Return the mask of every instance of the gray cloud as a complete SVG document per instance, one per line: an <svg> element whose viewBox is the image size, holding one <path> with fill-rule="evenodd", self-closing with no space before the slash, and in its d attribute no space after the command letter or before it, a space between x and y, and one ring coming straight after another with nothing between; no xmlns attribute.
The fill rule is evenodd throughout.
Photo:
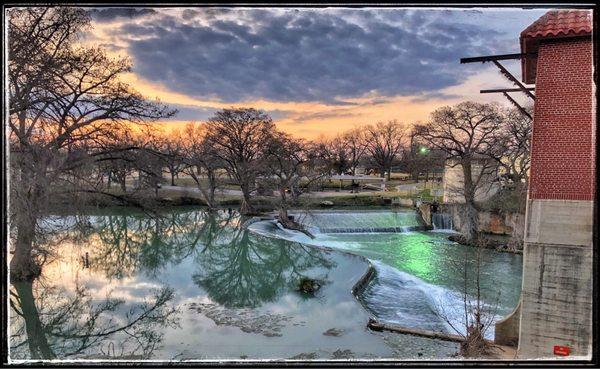
<svg viewBox="0 0 600 369"><path fill-rule="evenodd" d="M215 108L181 104L169 104L170 108L177 109L178 113L173 117L167 120L176 121L206 121L220 109ZM272 119L277 120L284 118L294 113L293 111L277 109L264 111L271 116Z"/></svg>
<svg viewBox="0 0 600 369"><path fill-rule="evenodd" d="M214 98L227 102L247 101L261 98L280 101L316 101L344 104L335 98L351 98L373 93L383 96L408 95L420 95L425 98L440 89L460 83L474 68L459 65L460 57L498 52L490 40L502 39L502 33L488 25L465 24L447 19L442 11L384 9L374 10L348 9L335 9L287 11L266 9L187 9L182 12L181 18L165 14L154 16L152 20L123 24L117 32L128 46L128 50L134 61L134 71L149 80L165 84L172 90L200 98ZM191 19L200 19L204 22L183 22Z"/></svg>
<svg viewBox="0 0 600 369"><path fill-rule="evenodd" d="M178 113L173 117L169 120L186 121L204 121L214 114L218 109L207 107L200 107L191 105L177 104L168 104L172 108L177 109Z"/></svg>
<svg viewBox="0 0 600 369"><path fill-rule="evenodd" d="M125 18L136 18L158 13L154 9L146 8L136 8L118 7L116 8L100 8L89 10L89 12L93 19L99 22L107 22L112 21L120 17Z"/></svg>

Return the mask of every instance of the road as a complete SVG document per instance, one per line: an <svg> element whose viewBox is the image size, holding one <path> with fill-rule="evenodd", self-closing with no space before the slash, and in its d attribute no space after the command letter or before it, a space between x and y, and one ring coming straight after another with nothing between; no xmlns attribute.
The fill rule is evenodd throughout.
<svg viewBox="0 0 600 369"><path fill-rule="evenodd" d="M353 194L349 191L321 191L317 192L310 192L309 195L315 198L340 197L347 196ZM199 189L195 187L177 186L164 185L160 188L163 190L173 191L177 192L190 194L191 193L196 195L201 196L201 193ZM241 190L225 189L218 189L216 192L217 195L234 196L242 196ZM378 191L366 191L364 190L359 193L372 193Z"/></svg>

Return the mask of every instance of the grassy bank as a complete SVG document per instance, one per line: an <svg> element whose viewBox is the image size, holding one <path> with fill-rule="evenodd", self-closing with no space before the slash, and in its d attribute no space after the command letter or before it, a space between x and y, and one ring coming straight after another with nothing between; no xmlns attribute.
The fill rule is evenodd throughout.
<svg viewBox="0 0 600 369"><path fill-rule="evenodd" d="M152 189L140 189L123 191L118 187L114 186L109 189L105 189L103 194L95 193L80 193L76 199L67 195L61 198L54 199L56 205L68 206L74 203L89 205L98 207L115 206L134 206L149 207L194 205L207 206L202 196L194 187L186 187L177 189L167 188L161 188L156 191ZM324 203L330 206L342 207L379 206L392 205L394 199L420 199L424 201L432 201L437 198L431 197L429 188L410 195L395 191L368 191L353 193L343 191L337 192L315 192L302 195L299 199L298 207L308 207L321 208ZM219 206L234 207L241 205L241 198L240 194L222 193L217 192L216 199ZM276 205L276 197L254 196L252 200L254 206L263 209L274 209Z"/></svg>

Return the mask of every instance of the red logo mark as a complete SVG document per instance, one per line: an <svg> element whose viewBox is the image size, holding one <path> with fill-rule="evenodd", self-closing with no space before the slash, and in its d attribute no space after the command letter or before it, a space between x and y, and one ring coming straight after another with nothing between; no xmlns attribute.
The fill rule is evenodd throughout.
<svg viewBox="0 0 600 369"><path fill-rule="evenodd" d="M570 348L567 346L563 346L555 345L553 349L554 355L563 356L568 356L570 353Z"/></svg>

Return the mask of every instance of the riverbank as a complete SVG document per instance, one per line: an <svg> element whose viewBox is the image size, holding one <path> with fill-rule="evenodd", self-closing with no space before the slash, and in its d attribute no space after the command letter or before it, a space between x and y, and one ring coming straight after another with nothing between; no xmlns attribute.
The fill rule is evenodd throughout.
<svg viewBox="0 0 600 369"><path fill-rule="evenodd" d="M516 249L510 248L508 244L510 240L510 238L503 240L499 240L497 235L481 233L479 241L475 242L468 242L461 234L457 234L451 235L447 238L451 241L459 243L459 244L471 247L481 247L487 249L491 249L499 252L503 252L521 255L523 254L523 250Z"/></svg>
<svg viewBox="0 0 600 369"><path fill-rule="evenodd" d="M129 188L124 192L119 188L113 187L101 193L89 193L79 194L78 201L82 204L99 207L118 206L132 206L149 207L194 205L207 206L201 193L197 188L178 186L163 186L158 189L137 189ZM333 190L312 192L304 194L299 197L297 207L302 208L315 208L371 206L387 206L411 204L422 195L407 196L403 192L393 191L365 191L357 193L342 190L337 192ZM214 196L219 207L233 207L240 206L242 197L241 191L232 189L219 189ZM275 196L257 196L252 196L252 203L254 207L260 210L267 208L273 208L278 200ZM54 205L67 206L72 206L73 200L71 196L53 198Z"/></svg>

